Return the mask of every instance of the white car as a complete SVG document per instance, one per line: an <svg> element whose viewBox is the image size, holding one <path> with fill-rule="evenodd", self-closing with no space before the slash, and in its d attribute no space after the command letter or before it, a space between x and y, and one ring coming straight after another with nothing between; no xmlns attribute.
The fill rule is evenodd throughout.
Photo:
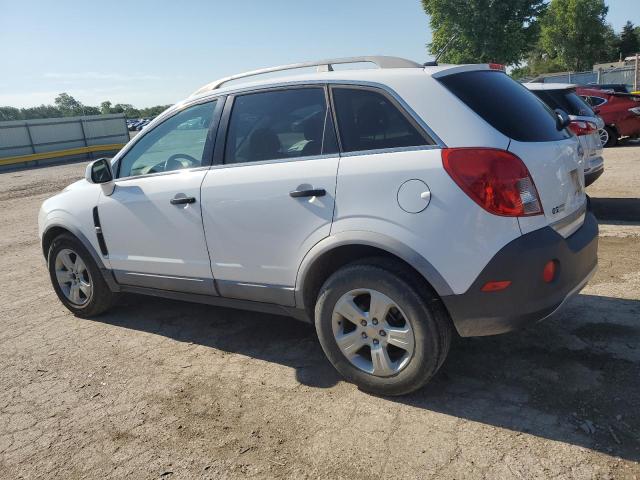
<svg viewBox="0 0 640 480"><path fill-rule="evenodd" d="M589 104L578 95L575 90L578 85L561 83L525 83L524 85L553 110L560 109L569 115L570 122L569 128L579 139L582 149L584 161L585 186L589 186L603 174L604 170L603 145L601 139L601 131L605 126L603 119L594 113Z"/></svg>
<svg viewBox="0 0 640 480"><path fill-rule="evenodd" d="M330 361L345 378L371 392L400 395L424 386L446 359L452 335L477 336L503 333L547 318L585 285L597 266L597 222L587 207L578 141L561 120L529 91L492 65L428 66L393 57L362 57L296 64L250 72L213 82L159 116L111 160L96 160L87 167L86 177L43 203L39 216L39 231L54 290L67 308L82 318L105 312L121 291L290 315L315 324L320 342ZM318 72L258 80L257 74L314 66ZM379 69L333 70L332 64L373 61Z"/></svg>

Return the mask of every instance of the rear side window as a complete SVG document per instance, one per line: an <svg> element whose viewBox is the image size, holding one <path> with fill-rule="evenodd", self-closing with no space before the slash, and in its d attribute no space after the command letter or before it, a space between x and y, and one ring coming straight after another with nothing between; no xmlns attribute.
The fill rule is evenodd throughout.
<svg viewBox="0 0 640 480"><path fill-rule="evenodd" d="M426 138L392 102L384 94L366 89L333 87L332 91L340 138L343 151L347 152L416 146L434 144L431 140Z"/></svg>
<svg viewBox="0 0 640 480"><path fill-rule="evenodd" d="M502 72L489 70L465 72L449 75L438 79L443 85L492 126L505 135L517 141L528 142L554 141L569 138L570 134L565 130L557 130L555 113L548 107L541 102L529 91L523 86Z"/></svg>
<svg viewBox="0 0 640 480"><path fill-rule="evenodd" d="M586 97L581 97L592 106L598 106L606 102L606 100L600 97L592 96L584 96Z"/></svg>
<svg viewBox="0 0 640 480"><path fill-rule="evenodd" d="M572 90L566 89L561 90L536 90L532 92L553 109L563 109L568 115L583 116L596 116L587 103Z"/></svg>
<svg viewBox="0 0 640 480"><path fill-rule="evenodd" d="M241 163L281 159L292 159L337 152L337 148L334 131L327 108L324 88L297 88L289 90L279 90L243 95L235 98L228 129L225 157L225 163Z"/></svg>

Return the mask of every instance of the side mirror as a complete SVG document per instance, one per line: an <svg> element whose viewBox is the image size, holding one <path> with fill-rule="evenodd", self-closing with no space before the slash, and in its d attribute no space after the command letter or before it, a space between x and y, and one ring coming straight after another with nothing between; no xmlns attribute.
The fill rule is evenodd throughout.
<svg viewBox="0 0 640 480"><path fill-rule="evenodd" d="M556 126L557 130L561 130L569 126L571 121L568 114L563 110L561 109L555 109L554 112L556 113L557 117Z"/></svg>
<svg viewBox="0 0 640 480"><path fill-rule="evenodd" d="M89 183L98 184L110 183L113 179L113 175L110 162L107 158L100 158L90 163L87 167L85 173L85 178Z"/></svg>

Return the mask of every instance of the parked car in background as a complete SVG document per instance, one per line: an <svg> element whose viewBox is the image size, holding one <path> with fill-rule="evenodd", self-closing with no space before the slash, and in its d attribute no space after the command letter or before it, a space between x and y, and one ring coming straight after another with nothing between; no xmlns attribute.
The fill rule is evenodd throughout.
<svg viewBox="0 0 640 480"><path fill-rule="evenodd" d="M629 94L618 93L611 90L604 90L581 87L577 87L576 92L591 106L595 113L604 119L605 127L600 130L601 140L605 147L615 146L621 138L625 137L636 138L640 136L640 96Z"/></svg>
<svg viewBox="0 0 640 480"><path fill-rule="evenodd" d="M136 130L140 131L141 130L148 125L151 121L151 119L144 119L143 121L139 122L136 126Z"/></svg>
<svg viewBox="0 0 640 480"><path fill-rule="evenodd" d="M546 319L586 285L597 266L598 226L586 199L578 139L565 128L568 124L502 70L489 65L429 66L396 57L362 57L300 63L250 72L214 81L164 112L110 160L100 159L88 165L84 178L43 203L38 219L43 254L47 261L52 285L61 302L76 315L89 318L107 310L121 291L290 315L314 324L322 348L333 365L349 381L378 394L405 394L427 383L446 360L454 330L462 336L496 335ZM260 74L293 69L308 69L297 75L256 78ZM355 64L371 62L380 68L333 69L334 64Z"/></svg>
<svg viewBox="0 0 640 480"><path fill-rule="evenodd" d="M571 121L569 128L578 138L583 149L585 187L591 184L601 176L604 170L603 147L600 137L599 130L605 127L603 119L596 115L589 105L576 92L576 85L559 83L525 83L524 85L553 110L560 109L567 113Z"/></svg>
<svg viewBox="0 0 640 480"><path fill-rule="evenodd" d="M606 84L598 84L592 83L584 86L584 88L588 88L602 90L610 90L619 93L630 93L630 92L626 84L612 84L614 83Z"/></svg>

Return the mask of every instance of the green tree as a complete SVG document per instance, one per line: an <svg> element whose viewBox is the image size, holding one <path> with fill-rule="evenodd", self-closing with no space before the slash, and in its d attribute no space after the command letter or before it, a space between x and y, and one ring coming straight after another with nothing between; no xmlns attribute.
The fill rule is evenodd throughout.
<svg viewBox="0 0 640 480"><path fill-rule="evenodd" d="M441 58L443 62L462 63L474 63L497 62L505 64L518 64L525 56L537 39L539 32L538 18L545 8L544 0L422 0L423 8L430 18L430 24L434 39L429 46L430 53L436 54L448 43L451 38L455 37Z"/></svg>
<svg viewBox="0 0 640 480"><path fill-rule="evenodd" d="M13 107L5 106L0 108L0 121L19 120L23 119L22 113L20 109Z"/></svg>
<svg viewBox="0 0 640 480"><path fill-rule="evenodd" d="M593 64L604 56L606 52L606 44L607 26L605 20L608 9L603 0L551 0L547 10L541 21L540 43L539 45L542 57L547 61L555 61L565 69L577 71L591 69Z"/></svg>
<svg viewBox="0 0 640 480"><path fill-rule="evenodd" d="M103 114L107 114L111 113L112 103L109 101L103 101L100 105L100 112Z"/></svg>
<svg viewBox="0 0 640 480"><path fill-rule="evenodd" d="M632 22L627 21L621 32L617 43L617 47L620 55L623 59L628 56L634 55L636 53L640 53L640 39Z"/></svg>
<svg viewBox="0 0 640 480"><path fill-rule="evenodd" d="M54 101L55 106L57 107L62 114L62 116L74 116L83 114L83 106L81 102L80 102L70 95L64 92L56 97Z"/></svg>

